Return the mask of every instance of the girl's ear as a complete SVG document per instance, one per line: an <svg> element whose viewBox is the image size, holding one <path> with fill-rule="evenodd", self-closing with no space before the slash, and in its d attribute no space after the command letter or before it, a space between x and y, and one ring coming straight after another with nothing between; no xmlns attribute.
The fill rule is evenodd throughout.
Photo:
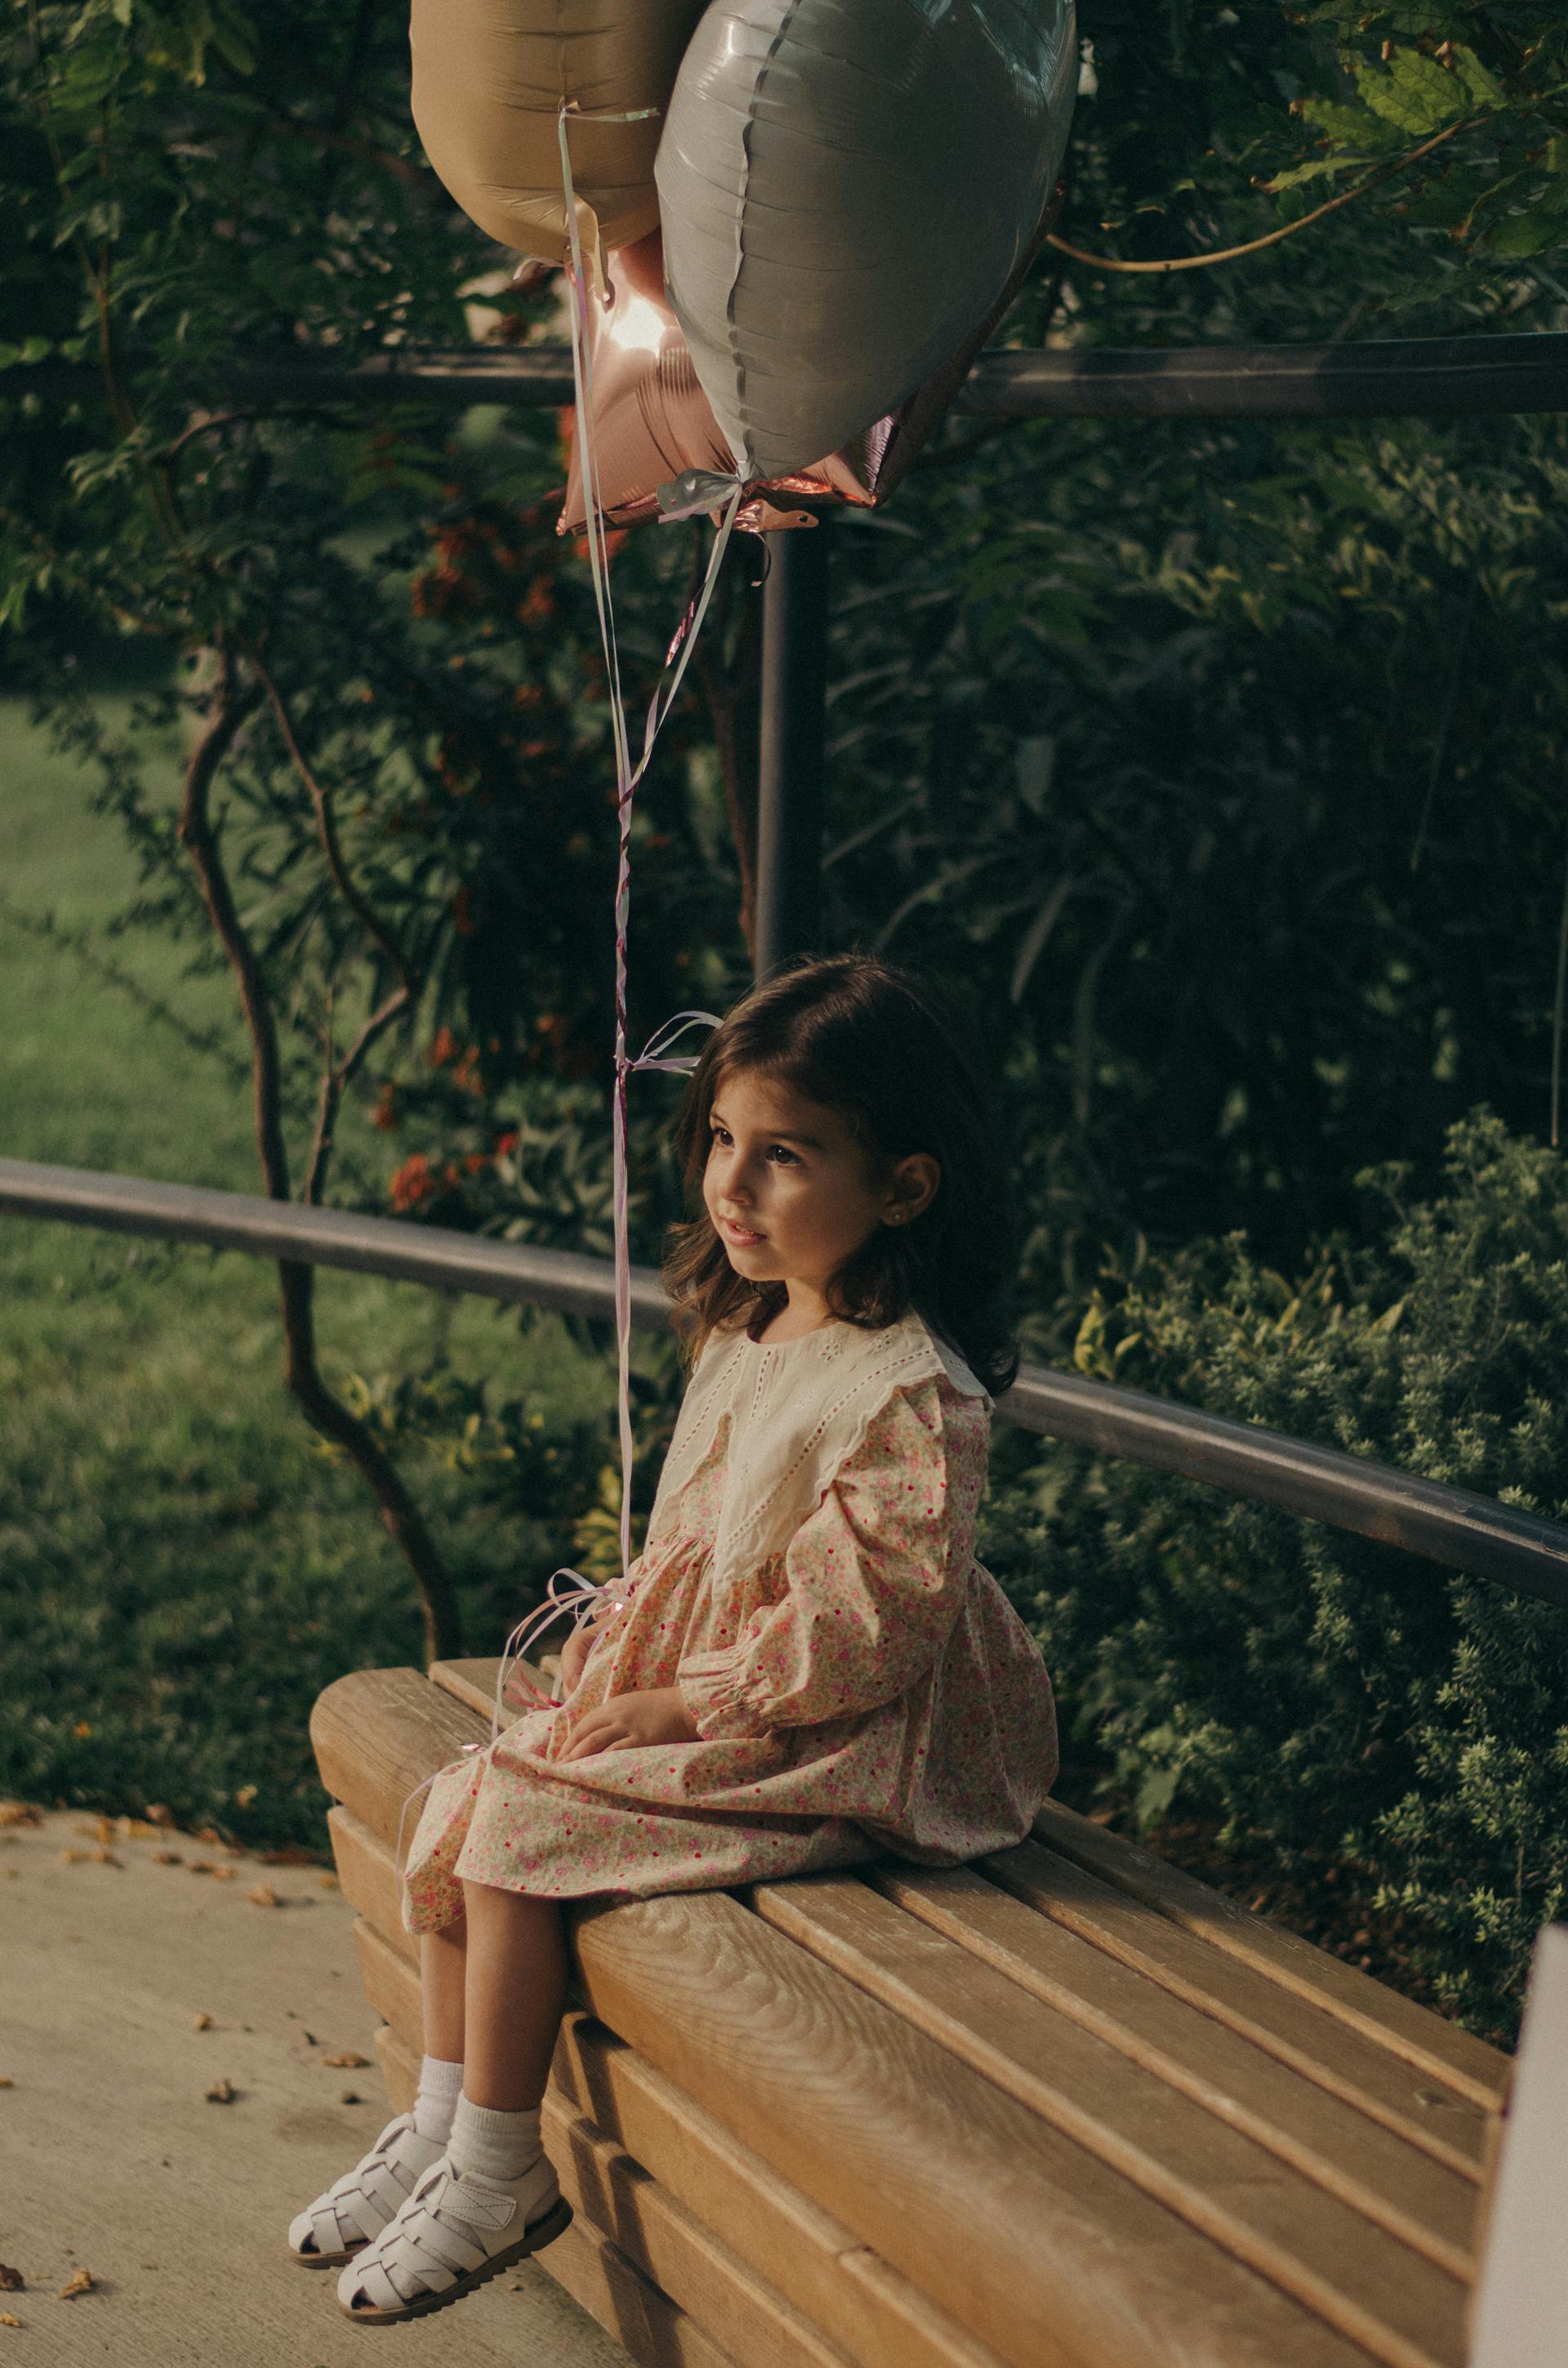
<svg viewBox="0 0 1568 2368"><path fill-rule="evenodd" d="M935 1196L942 1177L938 1161L930 1154L914 1153L896 1162L892 1170L883 1212L883 1222L890 1224L904 1224L922 1212Z"/></svg>

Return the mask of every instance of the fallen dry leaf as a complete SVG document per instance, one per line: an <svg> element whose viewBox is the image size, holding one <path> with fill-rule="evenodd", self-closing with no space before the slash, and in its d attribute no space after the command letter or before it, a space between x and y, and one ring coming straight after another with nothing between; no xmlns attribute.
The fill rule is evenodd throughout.
<svg viewBox="0 0 1568 2368"><path fill-rule="evenodd" d="M195 2016L192 2027L199 2031L214 2028L214 2019L209 2012L201 2011Z"/></svg>
<svg viewBox="0 0 1568 2368"><path fill-rule="evenodd" d="M205 2100L227 2104L234 2100L236 2093L226 2077L218 2079L205 2093Z"/></svg>
<svg viewBox="0 0 1568 2368"><path fill-rule="evenodd" d="M0 2313L0 2325L14 2328L21 2328L23 2323L11 2313Z"/></svg>
<svg viewBox="0 0 1568 2368"><path fill-rule="evenodd" d="M123 1867L123 1861L106 1847L101 1847L95 1850L90 1855L95 1861L119 1868Z"/></svg>
<svg viewBox="0 0 1568 2368"><path fill-rule="evenodd" d="M335 1873L323 1873L318 1875L317 1880L319 1887L325 1889L336 1889L338 1885L338 1880Z"/></svg>
<svg viewBox="0 0 1568 2368"><path fill-rule="evenodd" d="M145 1819L122 1815L117 1821L117 1831L121 1839L157 1839L160 1827Z"/></svg>
<svg viewBox="0 0 1568 2368"><path fill-rule="evenodd" d="M174 1865L184 1864L183 1854L177 1851L167 1850L159 1850L152 1854L154 1862Z"/></svg>
<svg viewBox="0 0 1568 2368"><path fill-rule="evenodd" d="M35 1824L42 1822L42 1813L36 1805L10 1800L0 1802L0 1828L25 1824Z"/></svg>
<svg viewBox="0 0 1568 2368"><path fill-rule="evenodd" d="M239 1870L232 1866L214 1866L211 1871L214 1880L226 1882L234 1880Z"/></svg>
<svg viewBox="0 0 1568 2368"><path fill-rule="evenodd" d="M173 1810L162 1803L148 1804L144 1812L147 1820L156 1827L166 1827L174 1825L175 1819Z"/></svg>
<svg viewBox="0 0 1568 2368"><path fill-rule="evenodd" d="M64 2286L60 2290L59 2298L67 2298L92 2291L95 2283L91 2272L83 2266L77 2269Z"/></svg>
<svg viewBox="0 0 1568 2368"><path fill-rule="evenodd" d="M7 2075L0 2076L0 2089L9 2089L15 2085L13 2077ZM4 2277L0 2275L0 2286L4 2285L5 2282Z"/></svg>
<svg viewBox="0 0 1568 2368"><path fill-rule="evenodd" d="M246 1900L260 1907L278 1907L282 1903L274 1887L265 1882L257 1884L245 1894Z"/></svg>
<svg viewBox="0 0 1568 2368"><path fill-rule="evenodd" d="M204 1827L196 1829L194 1838L199 1841L209 1846L222 1846L222 1837L214 1827L209 1826Z"/></svg>
<svg viewBox="0 0 1568 2368"><path fill-rule="evenodd" d="M210 1874L214 1872L211 1862L206 1861L189 1861L188 1871L197 1874Z"/></svg>
<svg viewBox="0 0 1568 2368"><path fill-rule="evenodd" d="M369 2068L370 2060L359 2054L352 2051L322 2058L324 2065L331 2068Z"/></svg>
<svg viewBox="0 0 1568 2368"><path fill-rule="evenodd" d="M74 1846L67 1846L60 1851L61 1860L66 1863L83 1862L87 1861L89 1853Z"/></svg>
<svg viewBox="0 0 1568 2368"><path fill-rule="evenodd" d="M25 2291L25 2281L22 2271L0 2262L0 2291Z"/></svg>

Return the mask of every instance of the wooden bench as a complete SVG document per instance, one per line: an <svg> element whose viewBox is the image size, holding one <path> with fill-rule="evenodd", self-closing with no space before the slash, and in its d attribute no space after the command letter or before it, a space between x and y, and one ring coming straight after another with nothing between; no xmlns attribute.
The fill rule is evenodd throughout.
<svg viewBox="0 0 1568 2368"><path fill-rule="evenodd" d="M540 2262L647 2368L1462 2368L1481 2177L1509 2066L1504 2055L1094 1824L1049 1804L1026 1843L956 1870L925 1870L892 1857L855 1871L638 1901L585 1901L568 1907L574 1984L543 2110L546 2144L576 2217ZM417 1948L402 1929L393 1844L403 1796L467 1743L487 1738L494 1661L351 1674L323 1692L312 1725L341 1882L349 1901L393 2105L411 2102L421 2047Z"/></svg>

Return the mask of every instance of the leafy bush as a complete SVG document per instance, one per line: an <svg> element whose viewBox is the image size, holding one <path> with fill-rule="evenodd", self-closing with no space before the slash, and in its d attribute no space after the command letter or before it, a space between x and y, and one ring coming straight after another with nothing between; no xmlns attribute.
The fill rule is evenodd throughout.
<svg viewBox="0 0 1568 2368"><path fill-rule="evenodd" d="M1388 1547L1069 1445L1046 1450L1023 1433L999 1436L984 1550L1039 1637L1062 1694L1064 1730L1096 1770L1099 1797L1131 1804L1146 1828L1183 1814L1221 1820L1221 1843L1269 1846L1286 1873L1338 1866L1384 1911L1403 1915L1410 1961L1438 2001L1470 2027L1506 2039L1517 2012L1531 1942L1568 1892L1568 1613ZM1079 1366L1107 1378L1388 1463L1558 1519L1568 1519L1568 1414L1560 1382L1568 1350L1568 1167L1481 1110L1449 1131L1443 1191L1407 1207L1400 1167L1368 1171L1358 1181L1384 1203L1383 1236L1364 1251L1331 1250L1295 1285L1257 1264L1239 1234L1102 1282L1079 1330Z"/></svg>

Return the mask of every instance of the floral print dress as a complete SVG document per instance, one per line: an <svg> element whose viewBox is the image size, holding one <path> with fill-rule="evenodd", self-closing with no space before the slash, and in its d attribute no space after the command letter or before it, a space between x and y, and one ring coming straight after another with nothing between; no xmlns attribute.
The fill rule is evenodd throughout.
<svg viewBox="0 0 1568 2368"><path fill-rule="evenodd" d="M771 1879L892 1855L949 1866L1027 1836L1057 1770L1052 1691L1038 1647L992 1576L973 1558L974 1524L987 1464L991 1402L971 1380L968 1393L939 1369L891 1388L787 1543L721 1586L712 1583L733 1434L768 1381L836 1351L818 1330L776 1345L741 1336L729 1361L748 1395L716 1419L711 1438L672 1497L662 1489L646 1548L595 1627L596 1640L577 1689L559 1708L528 1712L485 1748L438 1771L408 1850L403 1918L411 1933L441 1929L461 1914L463 1879L542 1896L644 1896ZM615 1694L679 1686L699 1738L562 1759L582 1720Z"/></svg>

